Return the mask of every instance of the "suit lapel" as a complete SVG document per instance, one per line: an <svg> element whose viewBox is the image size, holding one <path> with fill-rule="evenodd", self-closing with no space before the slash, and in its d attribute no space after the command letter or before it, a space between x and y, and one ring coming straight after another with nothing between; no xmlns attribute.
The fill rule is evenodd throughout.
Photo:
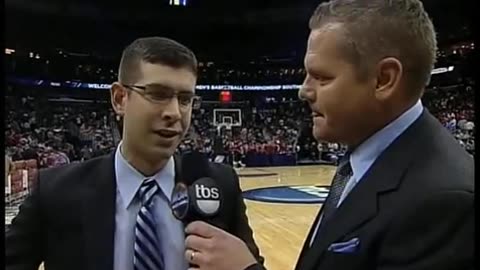
<svg viewBox="0 0 480 270"><path fill-rule="evenodd" d="M114 162L114 153L100 160L97 166L87 175L93 179L87 179L90 185L84 206L83 212L85 232L85 250L87 261L87 269L91 270L96 269L109 270L113 270L113 262L115 223L115 218L116 184Z"/></svg>
<svg viewBox="0 0 480 270"><path fill-rule="evenodd" d="M330 221L316 234L319 235L309 249L309 242L305 244L296 269L313 269L319 259L323 256L329 245L339 240L349 233L359 228L364 224L376 216L378 207L377 202L377 198L382 195L397 188L403 175L413 159L415 153L420 147L420 143L425 135L424 128L427 118L431 117L429 113L424 111L420 117L381 154L356 186L349 194L340 206Z"/></svg>
<svg viewBox="0 0 480 270"><path fill-rule="evenodd" d="M310 248L310 244L312 240L313 234L314 233L317 226L319 220L322 215L324 207L322 206L312 224L309 232L304 243L301 251L298 258L298 264L299 263L304 260L303 259L306 254L306 253ZM296 268L294 269L300 269L299 266L301 265L297 264Z"/></svg>

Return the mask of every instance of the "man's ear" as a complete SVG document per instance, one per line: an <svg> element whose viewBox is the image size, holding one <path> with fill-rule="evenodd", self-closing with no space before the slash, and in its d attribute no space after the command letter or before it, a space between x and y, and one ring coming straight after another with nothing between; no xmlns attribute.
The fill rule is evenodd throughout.
<svg viewBox="0 0 480 270"><path fill-rule="evenodd" d="M124 116L126 103L128 96L128 91L118 82L114 82L111 87L110 91L111 97L111 102L113 109L117 115Z"/></svg>
<svg viewBox="0 0 480 270"><path fill-rule="evenodd" d="M392 57L388 57L380 61L377 65L377 70L376 74L377 78L377 83L375 91L375 95L378 100L388 100L393 96L397 94L401 80L403 76L403 67L401 63L398 59Z"/></svg>

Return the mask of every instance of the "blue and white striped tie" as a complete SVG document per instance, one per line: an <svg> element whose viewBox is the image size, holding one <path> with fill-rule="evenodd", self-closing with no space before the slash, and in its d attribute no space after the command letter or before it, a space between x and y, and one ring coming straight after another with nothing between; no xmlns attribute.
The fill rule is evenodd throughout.
<svg viewBox="0 0 480 270"><path fill-rule="evenodd" d="M159 188L154 178L143 181L141 188L140 186L139 194L142 204L141 208L137 216L135 230L134 257L134 270L164 270L164 265L159 238L156 232L156 225L153 213L153 203L152 203L154 195L158 192Z"/></svg>

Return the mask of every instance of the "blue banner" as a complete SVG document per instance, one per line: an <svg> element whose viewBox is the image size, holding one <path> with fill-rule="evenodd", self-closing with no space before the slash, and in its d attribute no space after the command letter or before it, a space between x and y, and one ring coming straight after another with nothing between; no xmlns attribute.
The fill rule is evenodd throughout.
<svg viewBox="0 0 480 270"><path fill-rule="evenodd" d="M8 82L20 85L31 86L58 87L69 88L92 89L102 89L106 90L110 89L111 85L112 84L90 83L74 81L66 81L62 82L45 80L36 79L14 78L8 78ZM287 84L289 85L196 85L196 90L225 91L223 90L232 91L264 91L295 90L299 90L301 85Z"/></svg>

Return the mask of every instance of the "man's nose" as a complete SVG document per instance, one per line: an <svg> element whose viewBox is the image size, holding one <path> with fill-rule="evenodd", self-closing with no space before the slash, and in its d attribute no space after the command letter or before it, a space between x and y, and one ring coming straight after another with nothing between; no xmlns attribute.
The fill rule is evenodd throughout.
<svg viewBox="0 0 480 270"><path fill-rule="evenodd" d="M178 121L181 117L180 107L179 102L177 97L172 97L165 105L165 107L163 109L163 118L168 121Z"/></svg>
<svg viewBox="0 0 480 270"><path fill-rule="evenodd" d="M309 101L313 100L315 95L315 91L313 87L310 85L308 75L305 79L298 92L298 96L300 100L305 101Z"/></svg>

